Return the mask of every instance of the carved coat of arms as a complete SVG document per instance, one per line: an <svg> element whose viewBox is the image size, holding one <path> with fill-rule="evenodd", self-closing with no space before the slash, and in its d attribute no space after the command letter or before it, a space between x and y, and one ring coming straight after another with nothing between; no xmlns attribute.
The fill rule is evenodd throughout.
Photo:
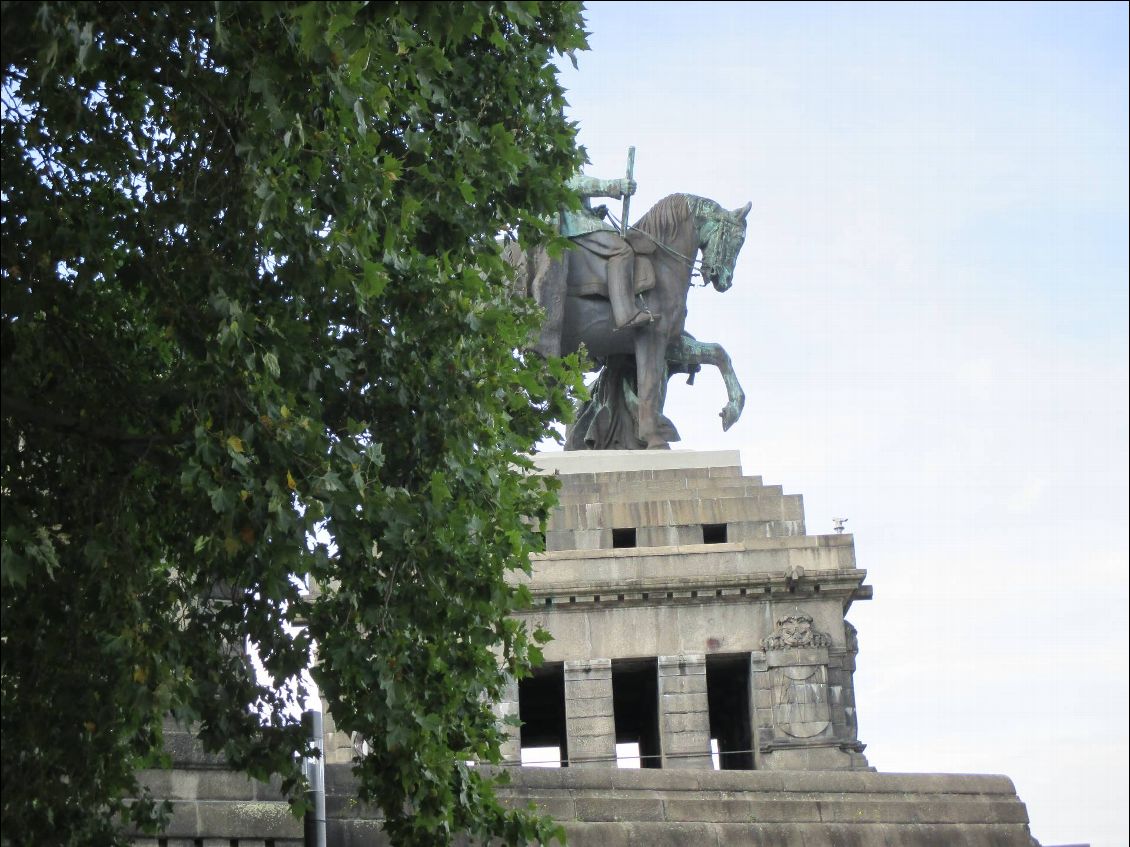
<svg viewBox="0 0 1130 847"><path fill-rule="evenodd" d="M821 734L830 726L831 716L827 670L827 664L809 663L787 664L769 668L773 700L773 722L777 729L787 735L797 738L809 738ZM796 614L779 619L773 633L761 642L766 651L783 651L825 648L831 645L831 637L814 629L812 617L802 614Z"/></svg>

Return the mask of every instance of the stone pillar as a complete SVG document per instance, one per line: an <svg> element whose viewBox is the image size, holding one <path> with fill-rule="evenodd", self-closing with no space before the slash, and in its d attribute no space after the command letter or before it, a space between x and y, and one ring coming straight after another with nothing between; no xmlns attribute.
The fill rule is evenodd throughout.
<svg viewBox="0 0 1130 847"><path fill-rule="evenodd" d="M772 634L763 640L764 651L750 667L754 672L762 766L768 769L797 770L827 770L850 769L856 764L850 751L844 749L844 739L837 738L833 722L833 692L829 682L829 648L832 642L829 635L815 630L812 616L798 612L780 618Z"/></svg>
<svg viewBox="0 0 1130 847"><path fill-rule="evenodd" d="M565 707L568 763L570 767L615 767L615 729L611 667L609 658L564 662Z"/></svg>
<svg viewBox="0 0 1130 847"><path fill-rule="evenodd" d="M683 655L658 657L658 675L660 741L664 768L684 768L711 769L709 711L707 697L705 654Z"/></svg>
<svg viewBox="0 0 1130 847"><path fill-rule="evenodd" d="M503 688L500 700L494 704L494 710L500 722L505 738L501 746L501 753L503 761L508 764L521 764L521 730L517 721L519 713L519 688L517 680L507 674L507 682Z"/></svg>

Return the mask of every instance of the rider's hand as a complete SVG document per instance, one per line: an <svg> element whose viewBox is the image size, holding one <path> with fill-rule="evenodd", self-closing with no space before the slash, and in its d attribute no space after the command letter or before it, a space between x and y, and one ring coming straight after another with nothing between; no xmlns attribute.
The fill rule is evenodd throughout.
<svg viewBox="0 0 1130 847"><path fill-rule="evenodd" d="M620 196L630 196L635 194L638 186L636 182L625 178L620 180L619 181Z"/></svg>

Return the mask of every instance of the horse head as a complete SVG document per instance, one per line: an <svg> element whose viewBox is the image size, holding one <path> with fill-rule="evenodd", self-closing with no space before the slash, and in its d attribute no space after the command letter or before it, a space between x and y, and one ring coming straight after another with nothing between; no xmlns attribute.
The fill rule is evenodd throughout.
<svg viewBox="0 0 1130 847"><path fill-rule="evenodd" d="M702 274L704 281L708 281L720 292L724 292L731 286L737 257L746 237L746 218L753 204L749 203L739 209L728 211L713 201L704 201L695 211L699 235L699 248L702 253Z"/></svg>

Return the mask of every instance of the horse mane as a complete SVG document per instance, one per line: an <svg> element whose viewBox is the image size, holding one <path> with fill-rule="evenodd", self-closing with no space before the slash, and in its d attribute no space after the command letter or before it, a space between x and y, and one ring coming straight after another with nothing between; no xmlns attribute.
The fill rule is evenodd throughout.
<svg viewBox="0 0 1130 847"><path fill-rule="evenodd" d="M690 194L676 193L667 196L656 203L632 228L641 231L662 243L676 238L678 228L690 218L710 216L722 208L716 201Z"/></svg>
<svg viewBox="0 0 1130 847"><path fill-rule="evenodd" d="M632 228L640 231L661 242L669 241L675 237L678 229L690 216L690 208L688 202L689 195L679 193L669 195L656 203Z"/></svg>

